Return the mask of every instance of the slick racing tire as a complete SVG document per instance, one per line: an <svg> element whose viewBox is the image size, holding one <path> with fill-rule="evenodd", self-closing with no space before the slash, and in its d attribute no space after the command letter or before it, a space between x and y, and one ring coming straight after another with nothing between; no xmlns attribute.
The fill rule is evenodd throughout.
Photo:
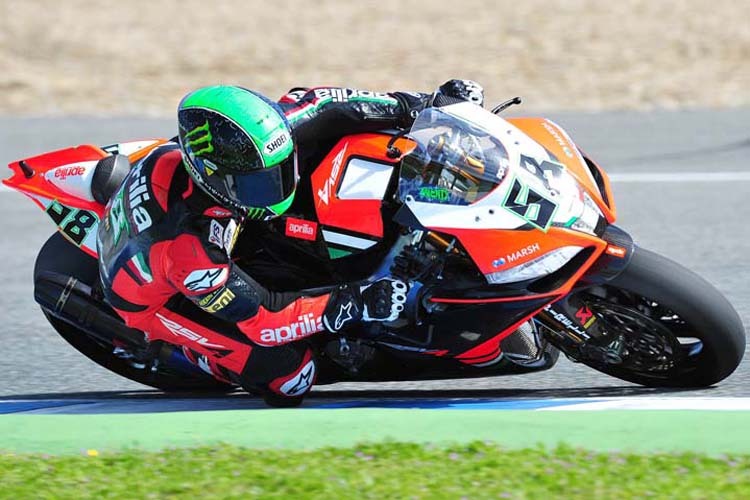
<svg viewBox="0 0 750 500"><path fill-rule="evenodd" d="M90 336L72 324L53 316L43 309L46 318L61 337L77 350L96 363L110 371L133 381L167 392L176 392L225 393L235 390L234 386L220 382L207 374L200 373L195 370L188 372L172 367L159 367L155 372L135 367L129 362L118 357L113 354L114 347ZM50 237L42 248L37 258L34 271L35 278L43 270L51 270L74 277L91 287L99 278L97 261L71 244L58 232Z"/></svg>
<svg viewBox="0 0 750 500"><path fill-rule="evenodd" d="M580 292L580 298L612 334L621 334L624 346L621 363L610 364L580 360L585 364L620 379L651 387L706 387L725 379L737 368L745 352L746 339L745 329L736 311L724 296L703 278L667 258L637 246L626 270L607 285Z"/></svg>

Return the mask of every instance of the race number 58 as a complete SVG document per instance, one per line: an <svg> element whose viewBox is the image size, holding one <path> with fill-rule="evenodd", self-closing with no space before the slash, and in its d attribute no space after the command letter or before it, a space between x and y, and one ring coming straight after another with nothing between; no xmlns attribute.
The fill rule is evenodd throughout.
<svg viewBox="0 0 750 500"><path fill-rule="evenodd" d="M72 209L63 205L54 200L45 211L61 230L64 235L77 245L80 246L91 228L97 220L96 215L89 211L85 210Z"/></svg>

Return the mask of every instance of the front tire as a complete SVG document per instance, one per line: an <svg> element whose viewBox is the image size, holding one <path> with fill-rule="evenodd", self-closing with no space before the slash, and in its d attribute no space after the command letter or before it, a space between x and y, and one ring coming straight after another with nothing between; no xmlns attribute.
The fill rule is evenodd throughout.
<svg viewBox="0 0 750 500"><path fill-rule="evenodd" d="M728 377L737 367L743 358L746 342L745 329L736 311L728 301L715 287L693 272L656 253L637 247L627 268L616 278L605 286L579 292L577 299L587 305L610 334L622 335L625 353L621 363L613 364L583 359L581 361L591 367L620 379L651 387L708 387Z"/></svg>

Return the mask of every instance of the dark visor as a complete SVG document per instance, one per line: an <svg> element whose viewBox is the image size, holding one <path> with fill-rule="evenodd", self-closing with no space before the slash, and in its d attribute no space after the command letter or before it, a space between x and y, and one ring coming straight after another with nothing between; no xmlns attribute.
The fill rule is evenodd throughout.
<svg viewBox="0 0 750 500"><path fill-rule="evenodd" d="M295 187L295 159L296 155L292 154L288 158L278 165L242 175L228 175L223 179L227 184L228 191L237 203L247 207L265 207L274 205L284 200L291 194Z"/></svg>

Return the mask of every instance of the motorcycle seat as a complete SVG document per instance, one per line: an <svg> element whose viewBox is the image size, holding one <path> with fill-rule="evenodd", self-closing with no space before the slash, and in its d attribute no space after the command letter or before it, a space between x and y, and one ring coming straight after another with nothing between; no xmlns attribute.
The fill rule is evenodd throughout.
<svg viewBox="0 0 750 500"><path fill-rule="evenodd" d="M113 154L98 161L93 174L91 184L91 191L94 198L97 202L106 205L111 197L117 190L129 172L131 167L128 157L125 155Z"/></svg>

